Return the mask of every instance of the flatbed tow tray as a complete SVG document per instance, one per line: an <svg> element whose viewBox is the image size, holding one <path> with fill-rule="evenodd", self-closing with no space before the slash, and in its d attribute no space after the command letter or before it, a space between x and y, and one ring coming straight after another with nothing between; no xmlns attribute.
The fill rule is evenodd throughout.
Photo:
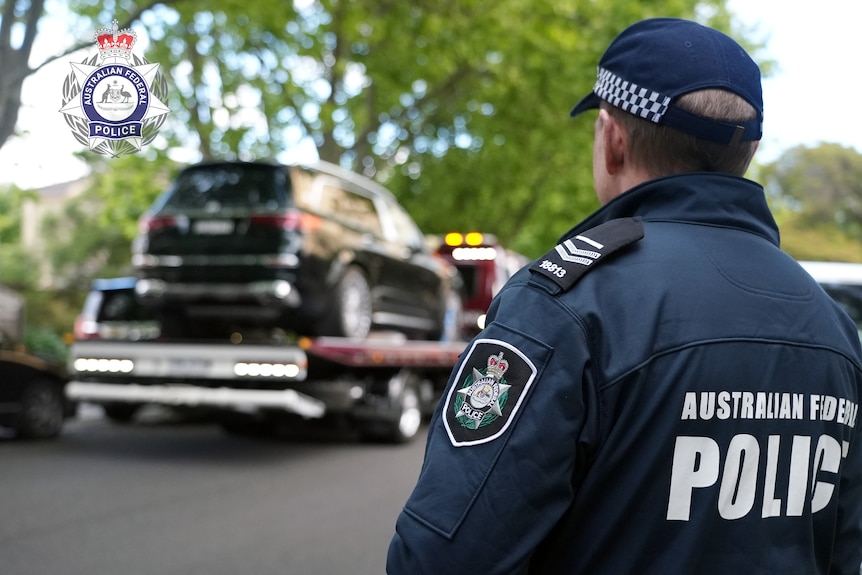
<svg viewBox="0 0 862 575"><path fill-rule="evenodd" d="M81 401L155 402L172 405L211 406L223 407L240 406L283 409L310 418L321 418L326 411L325 403L292 387L300 383L328 382L312 369L309 373L307 359L320 358L333 364L350 368L373 370L380 368L414 369L425 374L447 372L453 369L467 342L418 341L377 335L361 340L334 337L304 338L295 345L237 345L194 342L153 342L85 341L73 346L72 366L83 361L80 374L76 367L66 393L69 397ZM284 381L284 389L272 389L271 385L256 390L248 383L254 380L277 380ZM230 385L238 379L246 382L241 386Z"/></svg>
<svg viewBox="0 0 862 575"><path fill-rule="evenodd" d="M142 342L89 340L73 344L71 362L73 376L66 389L67 397L80 401L143 403L151 402L169 405L226 407L231 406L249 406L279 408L311 418L322 417L325 412L323 403L289 388L289 382L306 380L306 354L295 346L245 345L146 341ZM257 380L285 380L285 389L274 389L270 386L256 389L249 385L235 387L230 384L237 379L250 381ZM193 382L211 381L208 386Z"/></svg>
<svg viewBox="0 0 862 575"><path fill-rule="evenodd" d="M302 338L298 346L307 353L343 365L357 367L402 367L453 368L466 346L466 342L448 342L377 338L363 339L354 339L334 337Z"/></svg>

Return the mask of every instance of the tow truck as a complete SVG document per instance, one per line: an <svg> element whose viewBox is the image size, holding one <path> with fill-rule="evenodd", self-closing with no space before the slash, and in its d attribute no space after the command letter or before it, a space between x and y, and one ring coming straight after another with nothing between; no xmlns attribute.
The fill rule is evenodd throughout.
<svg viewBox="0 0 862 575"><path fill-rule="evenodd" d="M395 332L374 333L363 339L332 337L296 337L277 332L246 332L239 330L220 340L164 339L154 318L146 317L146 307L135 302L135 278L97 279L82 315L76 323L76 338L70 350L68 397L74 401L101 404L109 420L128 423L140 407L153 404L179 410L191 410L211 414L228 433L263 433L287 421L346 422L368 440L402 443L413 439L436 405L453 368L470 339L482 329L485 311L499 288L527 259L502 247L493 235L474 232L445 234L434 252L458 270L464 283L458 341L419 341Z"/></svg>
<svg viewBox="0 0 862 575"><path fill-rule="evenodd" d="M397 334L374 335L362 340L329 337L301 338L294 343L231 343L163 341L120 341L86 340L72 344L70 367L72 379L66 388L69 399L105 405L115 421L139 407L148 404L210 411L228 432L244 432L271 428L293 416L306 420L339 419L355 426L365 440L403 443L415 438L425 417L429 415L466 343L460 342L409 341Z"/></svg>
<svg viewBox="0 0 862 575"><path fill-rule="evenodd" d="M235 332L223 340L163 339L156 322L135 302L133 278L113 278L94 281L94 288L75 327L76 338L70 349L68 397L75 401L101 405L110 421L129 422L141 406L152 405L207 414L230 433L255 434L292 422L348 423L366 440L399 443L415 438L424 419L431 413L466 342L411 340L396 332L373 333L364 339L333 337L290 337L280 333Z"/></svg>
<svg viewBox="0 0 862 575"><path fill-rule="evenodd" d="M519 269L528 263L528 258L503 246L495 235L476 231L465 233L455 231L444 234L435 253L455 267L458 271L463 282L463 306L460 329L463 334L473 336L484 328L486 312L493 298L511 276Z"/></svg>

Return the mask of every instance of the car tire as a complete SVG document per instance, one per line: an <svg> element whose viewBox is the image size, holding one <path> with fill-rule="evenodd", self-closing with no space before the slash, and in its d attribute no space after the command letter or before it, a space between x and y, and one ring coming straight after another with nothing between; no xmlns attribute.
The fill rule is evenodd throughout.
<svg viewBox="0 0 862 575"><path fill-rule="evenodd" d="M141 405L132 403L117 403L115 404L105 404L102 406L105 417L113 423L122 424L127 424L132 422L140 409Z"/></svg>
<svg viewBox="0 0 862 575"><path fill-rule="evenodd" d="M362 431L362 438L366 441L378 443L403 444L413 440L418 434L424 419L424 415L418 386L414 376L404 371L394 376L390 389L397 389L396 395L390 398L395 408L391 416L374 419L363 422Z"/></svg>
<svg viewBox="0 0 862 575"><path fill-rule="evenodd" d="M65 417L66 406L62 387L56 383L45 379L34 379L27 383L22 395L21 404L21 410L16 428L19 437L29 439L44 439L56 437L62 429Z"/></svg>
<svg viewBox="0 0 862 575"><path fill-rule="evenodd" d="M372 312L371 293L368 280L362 269L357 266L350 266L346 270L335 289L335 304L332 309L328 329L323 335L327 335L360 339L366 337L370 331L372 320Z"/></svg>

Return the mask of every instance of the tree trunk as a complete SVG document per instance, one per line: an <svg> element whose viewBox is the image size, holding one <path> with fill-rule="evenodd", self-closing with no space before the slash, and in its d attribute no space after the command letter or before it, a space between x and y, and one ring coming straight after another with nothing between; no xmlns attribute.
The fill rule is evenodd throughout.
<svg viewBox="0 0 862 575"><path fill-rule="evenodd" d="M14 133L21 103L21 92L24 80L33 72L28 64L37 29L37 24L44 11L44 0L31 0L28 8L22 17L16 18L15 11L17 2L13 0L6 0L3 6L2 22L0 22L0 79L0 148ZM12 46L12 27L18 23L24 23L24 35L19 46Z"/></svg>

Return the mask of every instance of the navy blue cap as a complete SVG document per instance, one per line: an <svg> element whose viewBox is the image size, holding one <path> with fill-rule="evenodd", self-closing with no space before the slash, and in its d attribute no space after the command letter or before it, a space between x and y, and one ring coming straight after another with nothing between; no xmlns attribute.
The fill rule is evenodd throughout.
<svg viewBox="0 0 862 575"><path fill-rule="evenodd" d="M592 92L581 100L570 112L573 117L586 110L597 108L602 100L625 111L656 123L666 125L702 139L725 144L733 142L759 140L762 136L763 108L761 78L758 66L740 45L727 35L692 21L672 18L656 18L639 22L625 29L609 46L599 62L597 81ZM740 96L757 110L757 118L744 123L716 120L697 115L674 105L681 95L703 89L722 89Z"/></svg>

